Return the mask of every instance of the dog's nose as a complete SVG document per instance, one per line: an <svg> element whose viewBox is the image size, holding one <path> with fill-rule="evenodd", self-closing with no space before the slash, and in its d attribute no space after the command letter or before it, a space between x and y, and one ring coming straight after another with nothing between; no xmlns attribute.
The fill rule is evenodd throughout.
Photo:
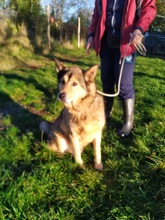
<svg viewBox="0 0 165 220"><path fill-rule="evenodd" d="M59 97L62 101L66 96L66 94L62 92L63 93L59 93Z"/></svg>

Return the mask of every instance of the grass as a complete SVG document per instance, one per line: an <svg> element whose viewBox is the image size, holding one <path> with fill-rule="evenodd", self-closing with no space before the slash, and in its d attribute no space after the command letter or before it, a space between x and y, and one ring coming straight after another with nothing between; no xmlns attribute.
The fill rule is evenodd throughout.
<svg viewBox="0 0 165 220"><path fill-rule="evenodd" d="M98 220L102 219L109 220L165 220L165 101L165 75L165 59L150 57L137 57L134 81L136 94L135 119L133 134L124 140L116 136L116 129L121 125L122 113L120 103L115 99L113 115L111 121L105 128L102 140L102 154L104 166L104 172L96 172L93 167L93 151L90 145L83 154L86 169L82 170L76 165L71 155L66 155L62 158L47 150L45 143L41 141L41 135L38 129L39 122L44 119L51 121L56 119L63 105L56 100L57 88L57 81L52 58L56 57L63 60L68 66L77 65L85 69L98 62L100 58L96 58L93 52L87 57L84 50L70 49L70 50L58 47L55 51L48 55L43 56L35 55L28 55L27 59L21 60L21 54L15 68L1 69L0 76L0 162L0 219L6 220L10 219L55 220ZM96 79L98 89L101 89L99 72Z"/></svg>

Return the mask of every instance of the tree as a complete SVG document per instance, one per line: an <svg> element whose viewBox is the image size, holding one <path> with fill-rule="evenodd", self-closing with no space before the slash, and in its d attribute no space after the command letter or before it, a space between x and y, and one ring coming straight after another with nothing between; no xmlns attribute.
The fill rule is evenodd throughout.
<svg viewBox="0 0 165 220"><path fill-rule="evenodd" d="M78 19L79 16L81 19L81 28L86 27L88 26L91 19L92 12L93 10L93 6L90 6L94 4L94 0L88 0L88 5L86 0L76 1L78 0L51 0L51 3L52 9L54 12L55 20L55 24L57 29L60 33L60 40L62 40L63 28L66 23L70 26L71 24L73 25L77 25Z"/></svg>
<svg viewBox="0 0 165 220"><path fill-rule="evenodd" d="M156 3L157 10L157 14L155 19L152 24L150 28L151 31L156 31L165 32L165 1L159 0L157 0Z"/></svg>
<svg viewBox="0 0 165 220"><path fill-rule="evenodd" d="M37 26L36 22L38 19L39 15L41 11L40 1L38 0L25 0L27 1L21 0L10 0L9 4L11 9L15 11L17 15L16 17L16 21L17 25L24 23L29 27L30 26L35 30Z"/></svg>

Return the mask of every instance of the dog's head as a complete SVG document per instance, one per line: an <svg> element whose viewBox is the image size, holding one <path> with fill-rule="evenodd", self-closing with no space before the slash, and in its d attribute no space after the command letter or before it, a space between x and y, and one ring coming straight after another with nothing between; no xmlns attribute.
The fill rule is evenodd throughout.
<svg viewBox="0 0 165 220"><path fill-rule="evenodd" d="M65 105L70 104L76 104L82 99L90 94L92 94L96 93L96 87L94 81L98 68L98 65L95 65L90 68L86 71L83 71L81 68L77 67L71 67L67 68L63 63L56 59L55 58L56 69L58 76L58 80L59 90L58 97L60 101L62 101Z"/></svg>

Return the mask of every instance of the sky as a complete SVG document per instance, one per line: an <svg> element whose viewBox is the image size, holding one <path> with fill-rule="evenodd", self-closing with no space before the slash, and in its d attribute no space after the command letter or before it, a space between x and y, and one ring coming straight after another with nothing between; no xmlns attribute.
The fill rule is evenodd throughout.
<svg viewBox="0 0 165 220"><path fill-rule="evenodd" d="M51 3L51 0L40 0L41 4L44 9L47 7L45 6ZM94 1L96 0L85 0L89 3L87 4L90 4L92 8L94 5Z"/></svg>
<svg viewBox="0 0 165 220"><path fill-rule="evenodd" d="M44 9L46 8L46 4L47 6L50 2L50 0L40 0L41 4Z"/></svg>
<svg viewBox="0 0 165 220"><path fill-rule="evenodd" d="M42 6L44 11L46 12L46 6L50 4L51 5L52 4L52 0L40 0L41 6ZM75 14L76 7L75 9L75 7L71 7L69 11L68 9L67 16L66 17L68 18L63 18L64 20L67 19L66 20L70 17ZM94 5L94 1L96 0L83 0L88 3L88 8L91 9L91 16L92 14ZM69 0L65 0L68 1L69 3ZM78 3L80 3L79 1ZM55 0L54 1L55 3Z"/></svg>

